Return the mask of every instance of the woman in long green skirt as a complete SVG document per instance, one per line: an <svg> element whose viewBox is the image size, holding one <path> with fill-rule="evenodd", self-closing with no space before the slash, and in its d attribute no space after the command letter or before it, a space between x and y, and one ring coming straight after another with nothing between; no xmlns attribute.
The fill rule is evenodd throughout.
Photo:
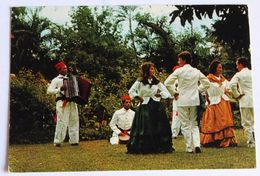
<svg viewBox="0 0 260 176"><path fill-rule="evenodd" d="M140 105L136 110L135 115L132 126L130 135L130 139L127 145L127 153L141 154L156 153L169 153L173 151L172 142L172 134L170 124L166 113L165 108L161 102L160 103L161 98L170 98L171 96L165 86L154 76L155 72L155 68L153 62L146 62L141 66L142 72L142 77L137 80L129 90L129 95L133 98L137 99Z"/></svg>

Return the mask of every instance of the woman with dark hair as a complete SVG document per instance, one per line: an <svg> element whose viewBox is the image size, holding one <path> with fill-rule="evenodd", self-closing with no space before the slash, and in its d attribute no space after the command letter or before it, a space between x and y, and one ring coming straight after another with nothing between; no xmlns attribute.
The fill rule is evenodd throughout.
<svg viewBox="0 0 260 176"><path fill-rule="evenodd" d="M165 108L161 102L160 103L161 98L171 98L170 94L166 88L155 76L155 68L153 62L145 62L141 67L142 73L142 77L137 80L129 90L129 94L132 99L134 98L139 101L139 106L136 110L134 119L132 125L130 136L130 140L127 146L127 153L143 154L152 153L168 153L173 151L172 144L172 136L170 124L166 113Z"/></svg>
<svg viewBox="0 0 260 176"><path fill-rule="evenodd" d="M237 141L234 133L233 124L233 117L231 108L228 96L227 96L231 91L228 85L228 82L222 74L222 66L219 60L213 60L209 67L209 73L207 77L210 82L210 87L207 91L207 106L202 118L201 125L201 145L205 147L228 147L237 146Z"/></svg>

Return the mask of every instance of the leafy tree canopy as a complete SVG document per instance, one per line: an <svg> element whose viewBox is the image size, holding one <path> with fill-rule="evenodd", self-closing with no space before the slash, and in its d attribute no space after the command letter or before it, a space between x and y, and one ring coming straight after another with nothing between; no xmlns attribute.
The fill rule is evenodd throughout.
<svg viewBox="0 0 260 176"><path fill-rule="evenodd" d="M248 9L246 5L176 5L177 10L175 10L170 14L171 18L171 24L178 16L180 19L181 25L184 26L187 20L191 25L195 15L198 19L202 19L202 17L209 17L211 20L214 16L214 12L221 19L217 20L212 26L213 28L212 34L217 42L224 44L228 44L233 50L233 55L237 54L238 55L244 55L249 56L249 49L250 41L249 32L248 13Z"/></svg>

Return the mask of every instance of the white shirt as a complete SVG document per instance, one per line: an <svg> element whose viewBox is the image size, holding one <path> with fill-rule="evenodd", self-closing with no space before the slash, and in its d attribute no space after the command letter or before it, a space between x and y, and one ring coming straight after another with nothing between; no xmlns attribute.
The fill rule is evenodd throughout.
<svg viewBox="0 0 260 176"><path fill-rule="evenodd" d="M118 127L124 130L127 130L131 128L133 120L135 113L134 111L130 109L126 110L125 108L121 108L120 110L115 111L109 125L113 131L114 132L118 135L122 132L118 129Z"/></svg>
<svg viewBox="0 0 260 176"><path fill-rule="evenodd" d="M251 108L253 107L253 103L252 88L252 81L251 70L250 70L247 68L243 68L242 70L236 73L233 77L230 82L230 86L233 93L235 97L237 97L241 94L246 94L239 99L239 105L240 107ZM239 87L239 89L237 88ZM238 84L238 87L237 86Z"/></svg>
<svg viewBox="0 0 260 176"><path fill-rule="evenodd" d="M50 85L49 86L47 90L47 94L56 94L56 97L60 97L61 96L60 93L64 94L64 91L61 91L60 88L61 88L63 84L63 79L66 77L60 74L52 80Z"/></svg>
<svg viewBox="0 0 260 176"><path fill-rule="evenodd" d="M179 96L177 103L177 106L197 106L200 104L198 86L199 81L204 87L204 89L207 89L210 85L209 81L208 80L205 76L205 75L201 73L198 69L192 67L188 64L185 64L184 66L176 70L166 79L164 83L165 85L172 95L174 95L175 91L171 88L174 86L172 86L175 82L175 80L178 80L178 84Z"/></svg>
<svg viewBox="0 0 260 176"><path fill-rule="evenodd" d="M143 100L142 104L147 104L151 98L155 101L159 102L161 99L162 98L164 99L172 97L164 85L160 82L156 85L152 85L152 86L148 84L144 85L142 82L138 81L136 81L132 86L128 92L131 98L132 99L137 96L138 96L142 97L144 101ZM156 97L155 94L158 93L162 96L160 97Z"/></svg>

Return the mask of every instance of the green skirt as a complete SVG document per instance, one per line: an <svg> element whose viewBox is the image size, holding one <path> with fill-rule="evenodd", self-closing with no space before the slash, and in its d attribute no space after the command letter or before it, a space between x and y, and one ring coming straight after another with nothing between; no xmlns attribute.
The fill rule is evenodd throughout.
<svg viewBox="0 0 260 176"><path fill-rule="evenodd" d="M148 104L144 104L139 106L136 110L135 115L132 126L130 135L130 139L127 145L127 153L143 154L152 153L169 153L173 151L172 144L172 134L170 124L166 113L165 108L161 102L157 102L150 98Z"/></svg>

